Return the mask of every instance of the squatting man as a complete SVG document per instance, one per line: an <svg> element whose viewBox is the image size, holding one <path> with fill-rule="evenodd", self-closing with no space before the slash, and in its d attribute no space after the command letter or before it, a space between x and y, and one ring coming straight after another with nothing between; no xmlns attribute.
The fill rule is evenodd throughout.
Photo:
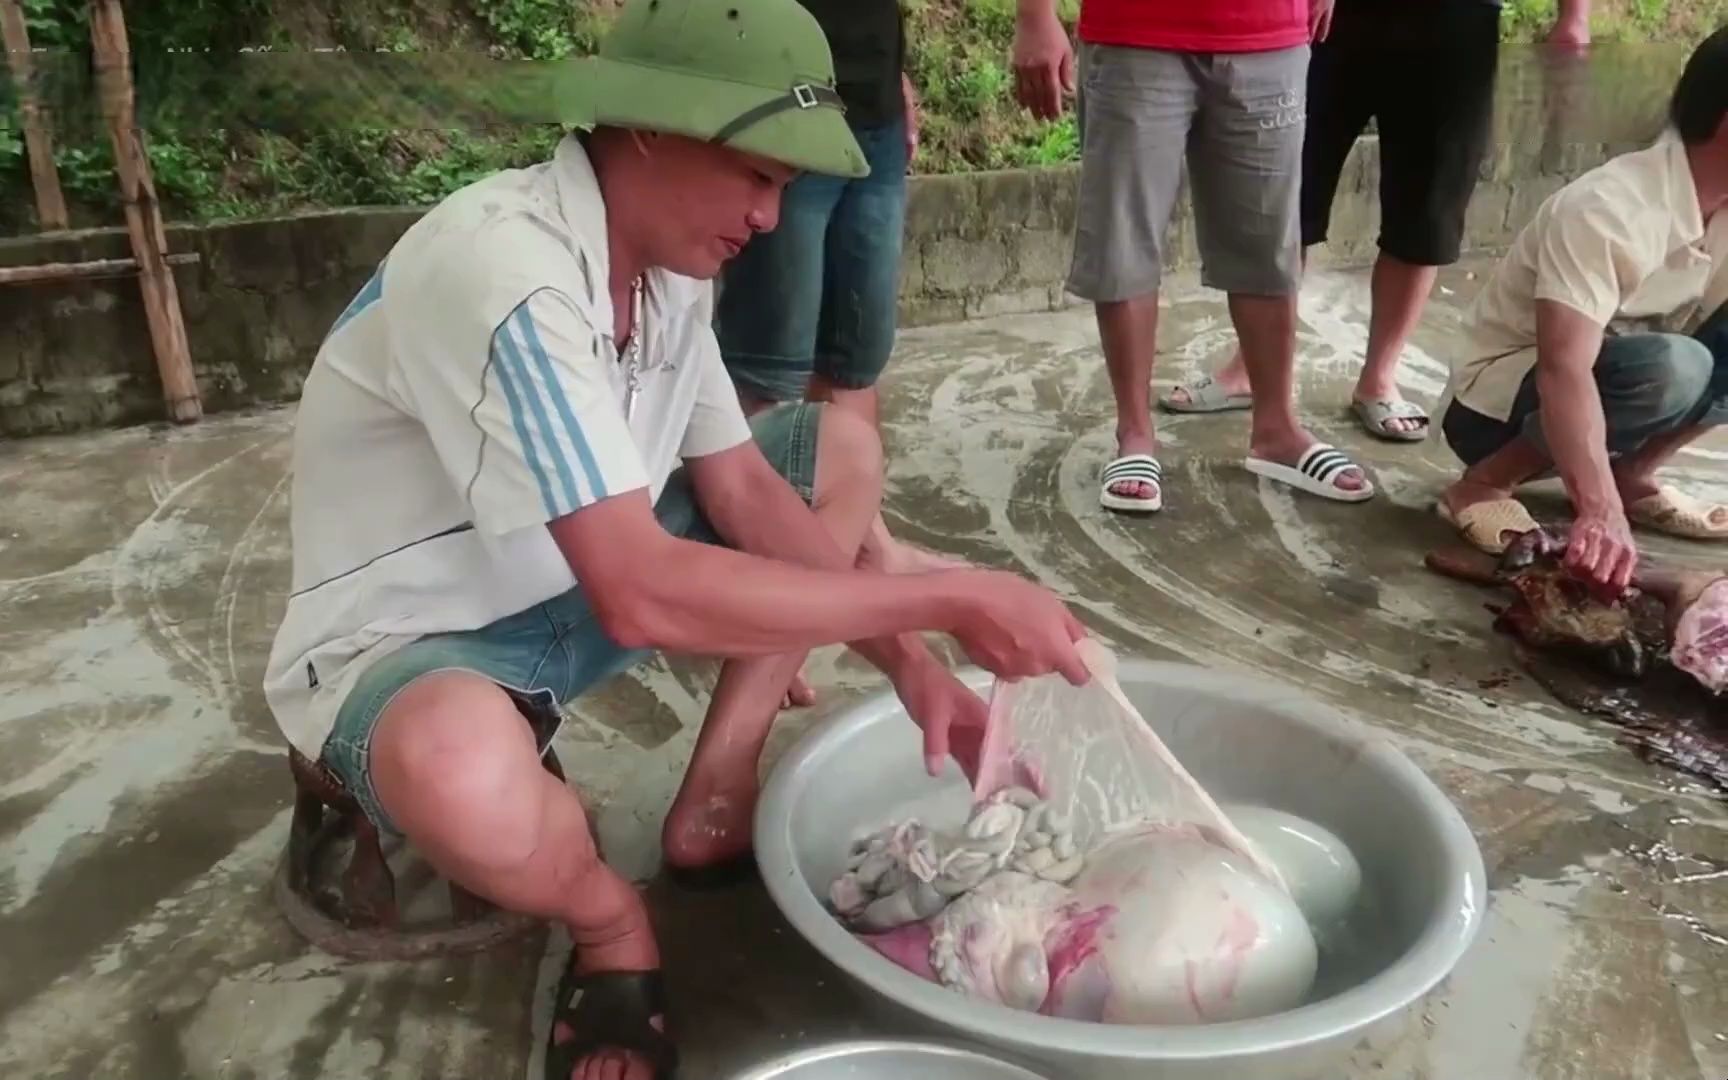
<svg viewBox="0 0 1728 1080"><path fill-rule="evenodd" d="M592 111L546 163L494 175L450 196L408 230L329 333L305 385L293 448L293 591L268 664L267 699L290 743L331 772L385 833L402 834L443 875L508 910L562 921L577 949L559 992L547 1076L633 1080L669 1075L674 1060L649 915L633 887L598 858L579 796L541 767L561 705L658 650L725 659L689 768L662 829L666 863L687 872L748 861L759 753L787 688L808 649L846 642L885 674L920 729L928 765L976 758L984 702L929 653L918 633L947 632L978 665L1009 679L1056 673L1083 684L1082 627L1051 593L1014 575L969 568L891 575L854 564L882 497L881 450L871 424L815 404L791 404L745 418L713 337L711 280L752 235L775 228L782 189L799 172L858 177L866 162L838 106L830 50L815 20L793 0L628 0L589 71Z"/></svg>

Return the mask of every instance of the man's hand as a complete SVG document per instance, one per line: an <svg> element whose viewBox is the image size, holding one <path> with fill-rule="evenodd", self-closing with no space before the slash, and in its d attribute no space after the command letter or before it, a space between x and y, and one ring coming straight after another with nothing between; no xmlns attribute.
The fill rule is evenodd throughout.
<svg viewBox="0 0 1728 1080"><path fill-rule="evenodd" d="M916 90L908 74L903 72L902 81L904 105L905 147L908 172L917 153L920 138L919 117L919 105Z"/></svg>
<svg viewBox="0 0 1728 1080"><path fill-rule="evenodd" d="M1588 0L1561 0L1556 21L1546 39L1547 44L1558 47L1564 51L1582 52L1591 44L1590 18L1590 5Z"/></svg>
<svg viewBox="0 0 1728 1080"><path fill-rule="evenodd" d="M1091 675L1075 646L1087 633L1064 604L1048 591L1012 573L979 570L954 572L964 576L961 615L951 632L971 660L1001 678L1013 680L1059 672L1074 685L1086 685Z"/></svg>
<svg viewBox="0 0 1728 1080"><path fill-rule="evenodd" d="M1618 597L1630 584L1638 559L1637 549L1623 510L1617 508L1580 514L1571 528L1564 563L1569 570L1598 586L1606 593Z"/></svg>
<svg viewBox="0 0 1728 1080"><path fill-rule="evenodd" d="M1310 0L1309 24L1311 42L1316 43L1324 41L1329 34L1334 12L1335 0Z"/></svg>
<svg viewBox="0 0 1728 1080"><path fill-rule="evenodd" d="M893 684L911 719L922 729L926 769L932 777L939 774L947 757L953 756L969 780L976 780L988 711L986 701L932 656L926 654L900 672Z"/></svg>
<svg viewBox="0 0 1728 1080"><path fill-rule="evenodd" d="M1064 96L1073 94L1076 88L1075 57L1068 36L1057 15L1053 4L1028 5L1023 3L1017 22L1011 59L1016 81L1016 99L1039 120L1052 120L1062 115Z"/></svg>

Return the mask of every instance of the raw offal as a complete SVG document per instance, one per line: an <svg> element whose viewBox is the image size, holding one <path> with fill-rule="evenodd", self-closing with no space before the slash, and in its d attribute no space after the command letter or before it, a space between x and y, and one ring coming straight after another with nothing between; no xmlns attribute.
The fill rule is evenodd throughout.
<svg viewBox="0 0 1728 1080"><path fill-rule="evenodd" d="M1679 669L1691 675L1713 694L1720 694L1728 684L1728 578L1715 578L1680 614L1674 630L1670 661Z"/></svg>
<svg viewBox="0 0 1728 1080"><path fill-rule="evenodd" d="M1645 558L1635 571L1631 588L1619 597L1593 600L1567 585L1572 605L1531 605L1530 600L1557 594L1539 581L1567 576L1561 562L1570 540L1568 530L1543 528L1519 537L1499 560L1468 547L1448 546L1428 553L1424 562L1435 572L1476 584L1516 590L1514 605L1496 619L1496 627L1511 631L1520 667L1563 704L1618 726L1618 739L1643 758L1704 779L1718 796L1728 798L1728 709L1721 696L1728 681L1728 579L1721 572L1688 569ZM1636 645L1601 649L1602 635L1581 641L1577 628L1597 627L1629 618ZM1521 605L1524 617L1508 617Z"/></svg>
<svg viewBox="0 0 1728 1080"><path fill-rule="evenodd" d="M1243 822L1283 858L1271 857L1186 772L1119 691L1108 653L1086 642L1093 682L1077 689L1058 676L997 687L971 812L956 828L937 829L915 819L891 822L860 838L829 894L834 913L861 939L912 973L977 1000L1056 1017L1114 1024L1198 1024L1250 1018L1292 1009L1310 994L1319 955L1310 919L1335 920L1354 903L1361 872L1335 835L1265 808L1243 808Z"/></svg>
<svg viewBox="0 0 1728 1080"><path fill-rule="evenodd" d="M990 876L1008 870L1060 884L1073 880L1082 866L1068 825L1026 788L1001 791L975 806L966 824L951 833L935 830L914 819L885 827L853 846L846 872L832 884L829 897L834 910L856 928L867 931L888 930L937 915L950 900L982 885Z"/></svg>
<svg viewBox="0 0 1728 1080"><path fill-rule="evenodd" d="M1351 850L1335 833L1290 813L1263 806L1230 804L1225 807L1228 816L1279 870L1300 912L1322 942L1342 932L1356 905L1362 886L1362 870Z"/></svg>

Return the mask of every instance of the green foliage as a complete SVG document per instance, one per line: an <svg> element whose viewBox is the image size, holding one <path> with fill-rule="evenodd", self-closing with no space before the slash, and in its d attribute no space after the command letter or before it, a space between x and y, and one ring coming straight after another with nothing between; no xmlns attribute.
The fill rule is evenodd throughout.
<svg viewBox="0 0 1728 1080"><path fill-rule="evenodd" d="M578 53L592 47L592 32L588 25L587 10L569 0L471 0L473 10L489 29L494 39L508 54L534 60L556 60Z"/></svg>
<svg viewBox="0 0 1728 1080"><path fill-rule="evenodd" d="M593 51L616 7L615 0L153 0L126 4L129 35L137 58L141 115L159 193L171 218L198 220L283 212L309 207L372 204L425 205L492 171L544 160L561 133L544 125L488 131L388 130L358 128L366 119L312 123L304 139L251 130L204 130L194 122L209 94L228 88L225 64L239 64L239 49L263 44L279 49L334 44L358 51L406 52L485 48L501 58L552 61ZM1011 56L1016 0L903 0L910 51L908 70L922 102L921 173L1060 164L1078 159L1078 141L1072 113L1052 123L1035 122L1014 100ZM1728 0L1594 0L1593 31L1598 41L1695 40L1728 19ZM119 219L110 149L99 125L64 120L56 134L61 182L80 222L112 224ZM88 49L87 0L23 0L33 45L56 52L77 79ZM19 134L0 112L0 233L33 227L26 154ZM1540 40L1554 23L1558 0L1504 0L1503 37L1512 43ZM188 74L163 60L182 49L210 57L210 68ZM1072 26L1080 0L1059 0L1060 17Z"/></svg>

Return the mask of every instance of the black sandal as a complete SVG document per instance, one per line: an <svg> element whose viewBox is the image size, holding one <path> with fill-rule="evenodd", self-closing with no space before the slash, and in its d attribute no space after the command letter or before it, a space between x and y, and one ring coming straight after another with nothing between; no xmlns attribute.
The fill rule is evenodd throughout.
<svg viewBox="0 0 1728 1080"><path fill-rule="evenodd" d="M544 1074L547 1080L570 1080L577 1062L603 1049L633 1051L649 1061L656 1080L675 1080L679 1059L672 1039L652 1026L652 1018L666 1016L665 997L661 972L601 972L579 975L567 967L558 987L552 1025L548 1033ZM557 1041L559 1023L569 1028L572 1034L562 1042Z"/></svg>

